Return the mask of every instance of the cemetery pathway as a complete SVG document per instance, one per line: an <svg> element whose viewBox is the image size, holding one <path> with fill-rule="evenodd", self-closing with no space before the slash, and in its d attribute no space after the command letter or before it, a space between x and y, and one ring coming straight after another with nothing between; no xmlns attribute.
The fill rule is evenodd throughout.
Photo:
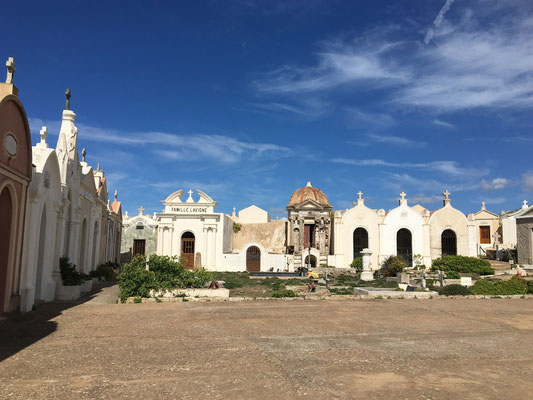
<svg viewBox="0 0 533 400"><path fill-rule="evenodd" d="M111 303L117 288L110 286L76 303L45 304L37 310L0 324L0 399L201 399L355 399L528 399L533 391L533 299L335 300L147 303L122 305Z"/></svg>

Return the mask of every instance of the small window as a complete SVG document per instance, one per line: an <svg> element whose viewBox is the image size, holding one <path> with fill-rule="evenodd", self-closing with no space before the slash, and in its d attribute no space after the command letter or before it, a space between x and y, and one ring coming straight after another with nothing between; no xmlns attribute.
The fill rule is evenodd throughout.
<svg viewBox="0 0 533 400"><path fill-rule="evenodd" d="M136 228L138 230L143 230L144 229L144 225L140 224L141 225L137 225Z"/></svg>

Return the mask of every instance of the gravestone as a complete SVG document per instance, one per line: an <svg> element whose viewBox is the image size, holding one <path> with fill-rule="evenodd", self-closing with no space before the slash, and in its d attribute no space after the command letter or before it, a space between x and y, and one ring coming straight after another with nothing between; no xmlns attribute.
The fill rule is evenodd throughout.
<svg viewBox="0 0 533 400"><path fill-rule="evenodd" d="M398 283L407 284L411 283L410 282L409 274L403 272L399 274L397 274Z"/></svg>

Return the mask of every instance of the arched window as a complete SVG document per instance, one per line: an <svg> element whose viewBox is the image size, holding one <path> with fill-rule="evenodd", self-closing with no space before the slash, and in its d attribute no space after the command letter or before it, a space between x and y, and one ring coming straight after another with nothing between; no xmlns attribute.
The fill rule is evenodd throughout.
<svg viewBox="0 0 533 400"><path fill-rule="evenodd" d="M361 257L361 251L366 248L368 248L368 233L366 229L362 228L358 228L354 230L353 235L353 257L354 259L360 257Z"/></svg>
<svg viewBox="0 0 533 400"><path fill-rule="evenodd" d="M247 249L246 256L246 267L248 272L259 272L261 267L260 265L261 263L261 253L260 249L256 246L251 246Z"/></svg>
<svg viewBox="0 0 533 400"><path fill-rule="evenodd" d="M412 234L408 229L402 228L397 233L397 255L403 258L407 262L410 267L412 263Z"/></svg>
<svg viewBox="0 0 533 400"><path fill-rule="evenodd" d="M315 268L317 265L317 259L314 255L308 256L310 255L306 256L304 264L304 267L308 267Z"/></svg>
<svg viewBox="0 0 533 400"><path fill-rule="evenodd" d="M183 260L185 268L194 269L195 240L195 235L191 232L184 232L181 237L181 256Z"/></svg>
<svg viewBox="0 0 533 400"><path fill-rule="evenodd" d="M457 255L457 240L455 232L451 228L443 231L441 238L442 255Z"/></svg>

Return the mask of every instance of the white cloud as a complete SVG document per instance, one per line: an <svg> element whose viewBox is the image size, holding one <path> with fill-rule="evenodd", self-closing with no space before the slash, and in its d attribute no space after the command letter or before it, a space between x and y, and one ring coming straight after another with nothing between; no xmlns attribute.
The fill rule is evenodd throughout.
<svg viewBox="0 0 533 400"><path fill-rule="evenodd" d="M496 190L503 189L508 185L509 181L505 178L496 178L490 181L484 180L481 181L481 188L484 190Z"/></svg>
<svg viewBox="0 0 533 400"><path fill-rule="evenodd" d="M397 124L396 120L388 114L382 113L375 113L365 112L359 109L355 108L347 108L346 111L351 122L350 126L354 128L369 127L373 129L380 130L389 128Z"/></svg>
<svg viewBox="0 0 533 400"><path fill-rule="evenodd" d="M442 23L446 14L454 3L454 0L446 0L445 4L443 6L440 10L437 16L433 22L433 27L430 28L427 32L424 41L424 42L427 46L433 38L433 37L435 33L435 28L438 28Z"/></svg>
<svg viewBox="0 0 533 400"><path fill-rule="evenodd" d="M412 147L417 148L426 146L428 143L416 140L411 140L404 137L397 136L393 135L382 135L370 133L366 135L369 141L376 143L386 144L407 147Z"/></svg>
<svg viewBox="0 0 533 400"><path fill-rule="evenodd" d="M428 169L451 175L472 177L479 176L477 177L483 176L489 173L489 171L485 169L465 168L461 167L457 161L437 161L421 163L406 163L390 162L379 159L356 159L336 158L331 161L338 163L357 166L377 166L399 168Z"/></svg>
<svg viewBox="0 0 533 400"><path fill-rule="evenodd" d="M436 46L421 46L416 41L397 43L397 36L387 39L387 34L371 35L352 41L337 41L323 42L315 64L306 66L285 65L254 81L253 86L262 94L299 96L310 93L314 94L340 89L345 91L348 84L357 84L366 90L389 89L386 101L406 107L423 107L440 113L475 108L533 108L533 18L528 10L511 3L506 11L505 18L501 17L503 10L492 2L479 3L480 20L475 19L476 14L465 7L455 10L464 17L457 21L441 22L453 1L448 0L436 19L429 39L434 41ZM489 8L494 6L491 24L480 23L482 18L488 19Z"/></svg>
<svg viewBox="0 0 533 400"><path fill-rule="evenodd" d="M433 124L449 128L454 128L454 125L448 122L443 121L439 119L436 119L432 120L432 122Z"/></svg>
<svg viewBox="0 0 533 400"><path fill-rule="evenodd" d="M443 200L443 196L435 195L416 194L408 198L408 200L410 204L431 204L436 203Z"/></svg>
<svg viewBox="0 0 533 400"><path fill-rule="evenodd" d="M522 190L525 192L533 192L533 173L531 170L530 172L524 173L522 176Z"/></svg>
<svg viewBox="0 0 533 400"><path fill-rule="evenodd" d="M485 201L487 209L489 209L489 206L494 205L496 205L504 203L506 200L506 198L499 197L491 198L487 198L483 197L485 198L479 198L476 200L471 200L472 203L480 204Z"/></svg>
<svg viewBox="0 0 533 400"><path fill-rule="evenodd" d="M79 140L118 144L125 146L151 145L156 154L166 158L176 160L205 159L223 163L234 163L245 157L250 158L264 157L269 158L280 158L288 156L292 153L289 148L275 144L247 142L227 136L212 134L178 134L162 132L127 132L111 129L100 128L77 122ZM32 124L32 130L41 125L54 126L53 130L49 129L49 134L59 134L59 123L55 121L47 121L31 118Z"/></svg>

